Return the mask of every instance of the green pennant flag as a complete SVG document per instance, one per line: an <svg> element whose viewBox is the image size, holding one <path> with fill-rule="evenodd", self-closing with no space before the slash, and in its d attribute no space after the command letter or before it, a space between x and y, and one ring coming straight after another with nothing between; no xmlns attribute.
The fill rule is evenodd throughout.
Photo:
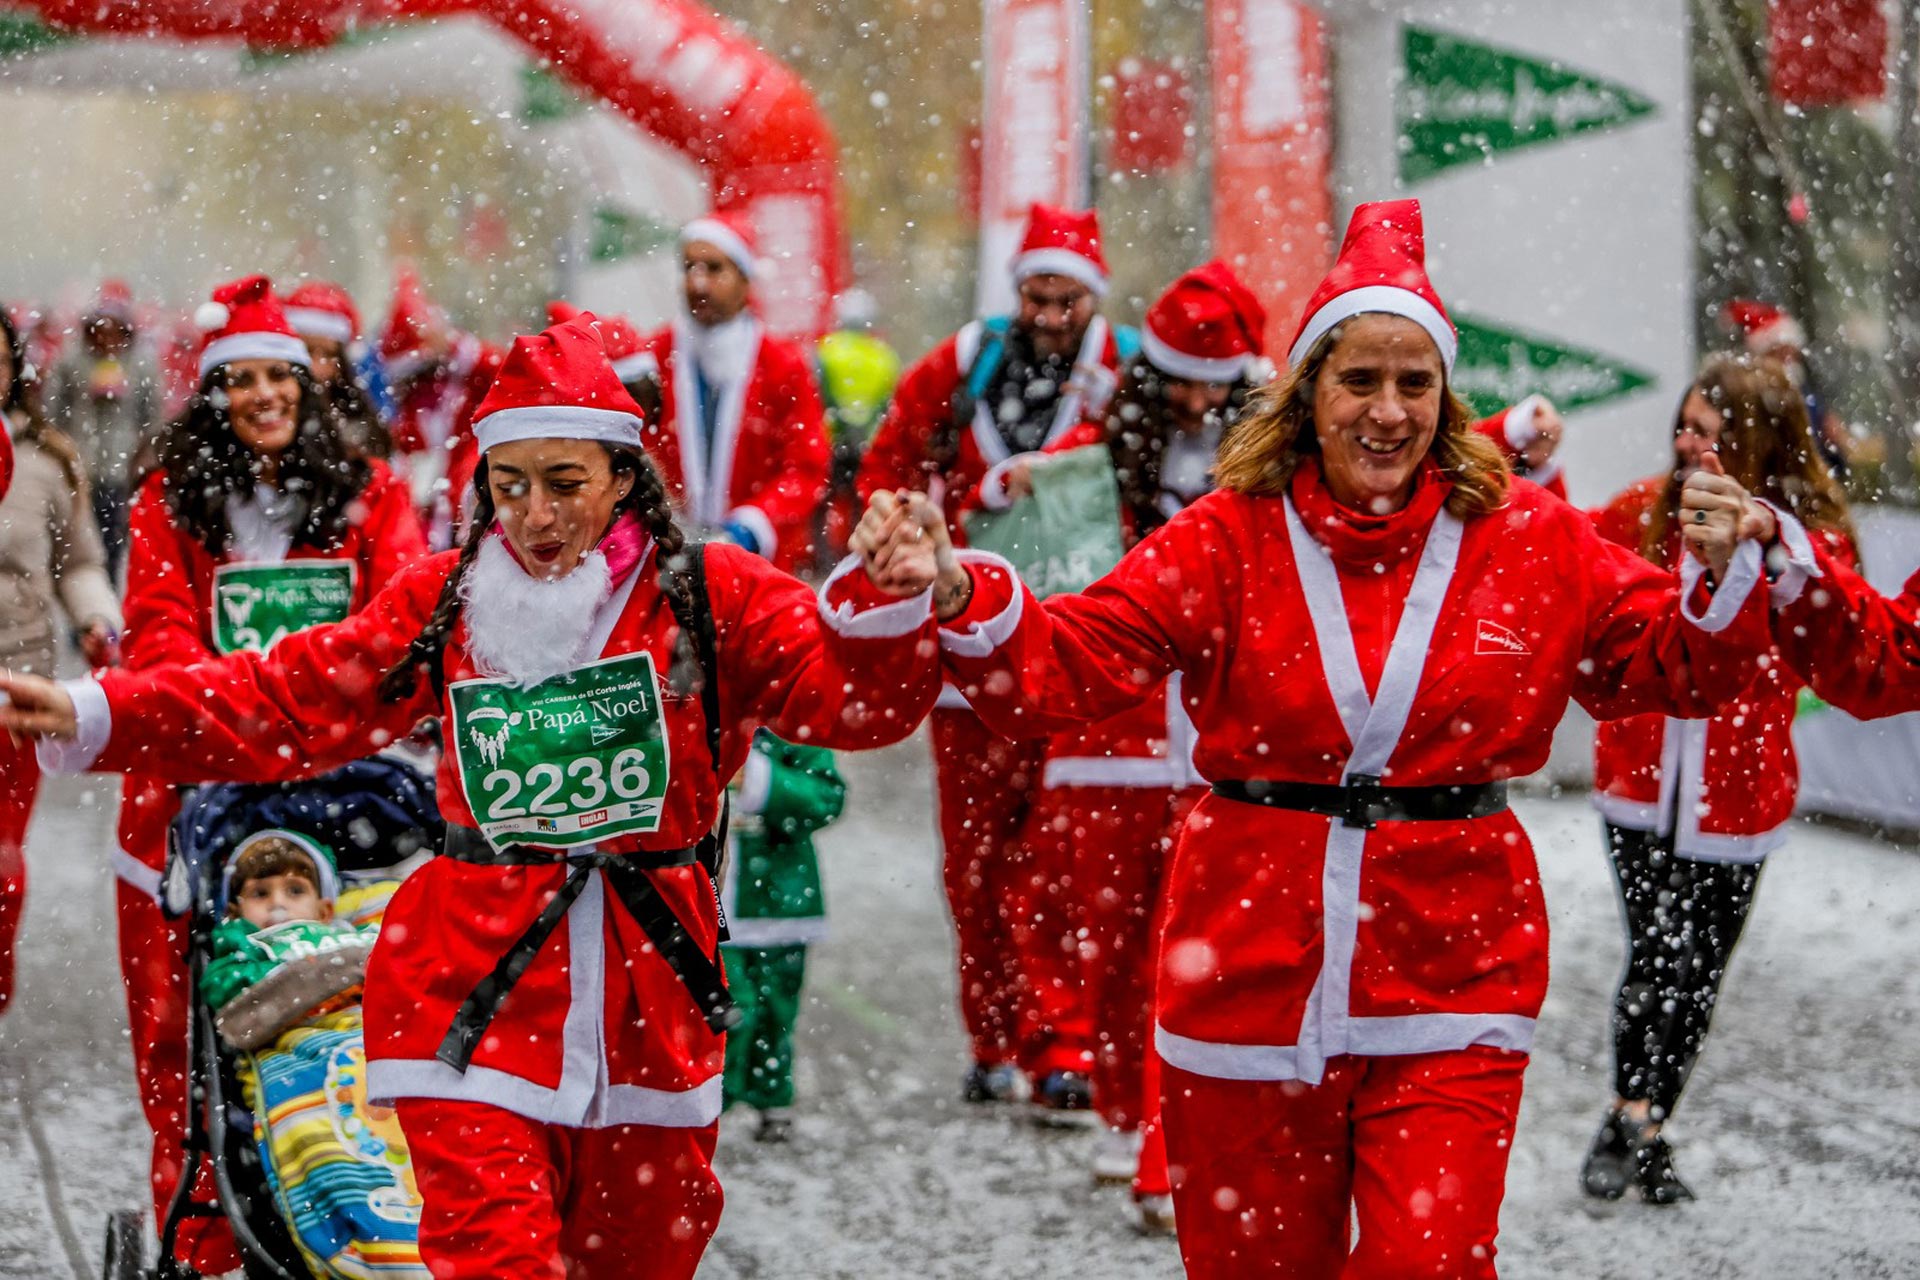
<svg viewBox="0 0 1920 1280"><path fill-rule="evenodd" d="M29 56L65 44L77 38L73 34L54 30L37 18L24 13L6 11L0 13L0 59Z"/></svg>
<svg viewBox="0 0 1920 1280"><path fill-rule="evenodd" d="M1584 132L1612 128L1655 113L1657 104L1625 86L1507 50L1409 24L1403 34L1403 77L1396 100L1401 182L1410 185L1457 166L1483 163L1495 154L1561 140Z"/></svg>
<svg viewBox="0 0 1920 1280"><path fill-rule="evenodd" d="M1545 394L1562 413L1623 398L1656 384L1654 373L1594 351L1454 313L1452 317L1459 336L1459 350L1451 385L1479 415L1490 415L1534 393Z"/></svg>
<svg viewBox="0 0 1920 1280"><path fill-rule="evenodd" d="M593 210L588 250L591 261L602 264L614 262L630 257L655 252L673 243L677 236L676 230L650 217L610 204L601 204Z"/></svg>
<svg viewBox="0 0 1920 1280"><path fill-rule="evenodd" d="M585 109L585 103L571 88L547 67L533 62L522 66L520 74L521 102L518 115L522 123L532 125L553 123L573 117Z"/></svg>

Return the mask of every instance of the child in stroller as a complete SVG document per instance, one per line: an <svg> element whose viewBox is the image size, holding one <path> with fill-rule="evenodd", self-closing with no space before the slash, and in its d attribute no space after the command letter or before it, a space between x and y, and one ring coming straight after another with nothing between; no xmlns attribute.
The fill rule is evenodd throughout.
<svg viewBox="0 0 1920 1280"><path fill-rule="evenodd" d="M161 1228L160 1264L143 1270L144 1238L138 1213L116 1213L108 1224L107 1280L189 1280L195 1273L171 1260L173 1238L186 1218L221 1212L232 1226L250 1277L428 1277L417 1253L418 1196L393 1112L367 1100L358 987L385 902L415 856L437 846L440 830L429 779L405 759L377 757L298 785L201 787L182 808L163 892L169 910L190 913L190 966L196 993L190 1026L194 1099L186 1171ZM220 1207L194 1204L188 1192L203 1158L212 1165Z"/></svg>

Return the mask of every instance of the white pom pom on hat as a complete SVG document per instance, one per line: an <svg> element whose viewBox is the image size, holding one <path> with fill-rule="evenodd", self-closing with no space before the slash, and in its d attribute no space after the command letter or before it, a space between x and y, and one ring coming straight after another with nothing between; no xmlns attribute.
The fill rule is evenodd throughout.
<svg viewBox="0 0 1920 1280"><path fill-rule="evenodd" d="M196 328L204 332L217 331L225 327L231 316L229 308L220 302L208 301L201 304L196 308L193 318Z"/></svg>

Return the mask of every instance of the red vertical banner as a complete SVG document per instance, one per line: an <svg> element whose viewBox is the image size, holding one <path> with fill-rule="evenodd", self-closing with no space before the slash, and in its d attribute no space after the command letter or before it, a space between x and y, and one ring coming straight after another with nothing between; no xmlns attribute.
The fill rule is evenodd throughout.
<svg viewBox="0 0 1920 1280"><path fill-rule="evenodd" d="M1291 336L1306 301L1330 264L1332 243L1330 92L1324 19L1310 6L1293 0L1212 0L1209 6L1209 35L1213 74L1213 236L1215 253L1229 262L1267 308L1269 354L1279 363L1286 355L1277 347Z"/></svg>
<svg viewBox="0 0 1920 1280"><path fill-rule="evenodd" d="M1768 13L1772 92L1779 101L1805 106L1829 106L1879 99L1883 96L1889 25L1880 0L1769 0Z"/></svg>
<svg viewBox="0 0 1920 1280"><path fill-rule="evenodd" d="M1086 0L986 0L984 7L984 86L981 167L980 251L976 305L982 315L1010 309L1014 296L1008 266L1016 250L1029 205L1035 201L1081 208L1087 201L1090 57Z"/></svg>

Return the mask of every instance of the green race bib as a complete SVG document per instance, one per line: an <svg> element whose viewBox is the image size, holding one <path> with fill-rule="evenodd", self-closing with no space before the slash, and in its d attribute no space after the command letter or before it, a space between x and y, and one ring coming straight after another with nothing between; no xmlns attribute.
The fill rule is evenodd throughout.
<svg viewBox="0 0 1920 1280"><path fill-rule="evenodd" d="M530 687L492 679L470 679L449 685L453 745L465 793L479 829L494 843L565 847L659 829L669 774L669 749L652 655L640 652L594 662Z"/></svg>
<svg viewBox="0 0 1920 1280"><path fill-rule="evenodd" d="M275 564L239 563L217 567L214 580L214 646L222 654L243 650L265 651L289 634L314 626L342 621L351 611L355 566L351 560L298 560Z"/></svg>

